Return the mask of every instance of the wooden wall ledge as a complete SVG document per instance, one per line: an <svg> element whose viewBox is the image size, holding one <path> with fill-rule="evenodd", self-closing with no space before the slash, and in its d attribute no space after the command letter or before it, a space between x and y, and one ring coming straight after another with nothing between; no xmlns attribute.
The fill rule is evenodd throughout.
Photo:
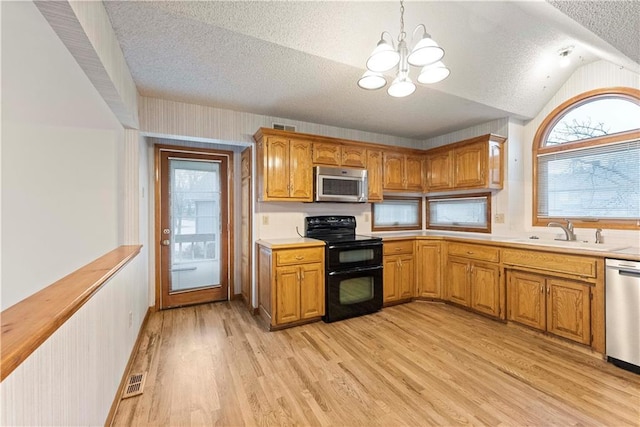
<svg viewBox="0 0 640 427"><path fill-rule="evenodd" d="M109 252L54 283L1 312L1 350L0 381L2 381L92 297L102 286L107 281L140 252L141 245L123 245Z"/></svg>

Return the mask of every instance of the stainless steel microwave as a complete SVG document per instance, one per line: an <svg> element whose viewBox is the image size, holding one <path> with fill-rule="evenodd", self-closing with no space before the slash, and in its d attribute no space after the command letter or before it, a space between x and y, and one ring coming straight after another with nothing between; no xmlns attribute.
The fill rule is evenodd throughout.
<svg viewBox="0 0 640 427"><path fill-rule="evenodd" d="M319 202L348 202L363 203L368 201L368 189L367 170L362 169L316 166L314 169L314 201Z"/></svg>

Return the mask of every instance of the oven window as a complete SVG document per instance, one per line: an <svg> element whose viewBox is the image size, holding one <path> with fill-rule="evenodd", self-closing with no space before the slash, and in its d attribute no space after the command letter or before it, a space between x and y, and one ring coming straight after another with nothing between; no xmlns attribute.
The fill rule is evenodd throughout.
<svg viewBox="0 0 640 427"><path fill-rule="evenodd" d="M374 295L374 278L370 276L365 277L358 277L350 279L341 280L339 287L339 301L340 305L346 305L358 303L373 299Z"/></svg>
<svg viewBox="0 0 640 427"><path fill-rule="evenodd" d="M346 263L352 263L357 262L368 261L373 260L375 255L373 249L359 249L355 250L342 250L339 254L339 261L341 264Z"/></svg>

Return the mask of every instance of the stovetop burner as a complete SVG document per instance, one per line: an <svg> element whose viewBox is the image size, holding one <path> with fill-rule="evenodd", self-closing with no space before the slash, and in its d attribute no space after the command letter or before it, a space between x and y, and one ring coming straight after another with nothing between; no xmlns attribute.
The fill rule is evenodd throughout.
<svg viewBox="0 0 640 427"><path fill-rule="evenodd" d="M306 217L305 222L305 236L311 238L323 240L329 243L359 243L373 241L380 241L382 238L362 235L356 235L356 221L354 216L334 216L314 216Z"/></svg>

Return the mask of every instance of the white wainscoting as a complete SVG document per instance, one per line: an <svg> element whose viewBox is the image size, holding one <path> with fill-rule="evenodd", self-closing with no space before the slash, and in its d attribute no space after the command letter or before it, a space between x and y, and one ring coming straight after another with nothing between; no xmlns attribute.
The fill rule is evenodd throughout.
<svg viewBox="0 0 640 427"><path fill-rule="evenodd" d="M115 275L79 310L0 384L0 424L7 426L29 425L50 426L104 425L147 310L147 284L144 279L147 251L143 248L141 253ZM132 313L132 323L129 327L129 313Z"/></svg>

